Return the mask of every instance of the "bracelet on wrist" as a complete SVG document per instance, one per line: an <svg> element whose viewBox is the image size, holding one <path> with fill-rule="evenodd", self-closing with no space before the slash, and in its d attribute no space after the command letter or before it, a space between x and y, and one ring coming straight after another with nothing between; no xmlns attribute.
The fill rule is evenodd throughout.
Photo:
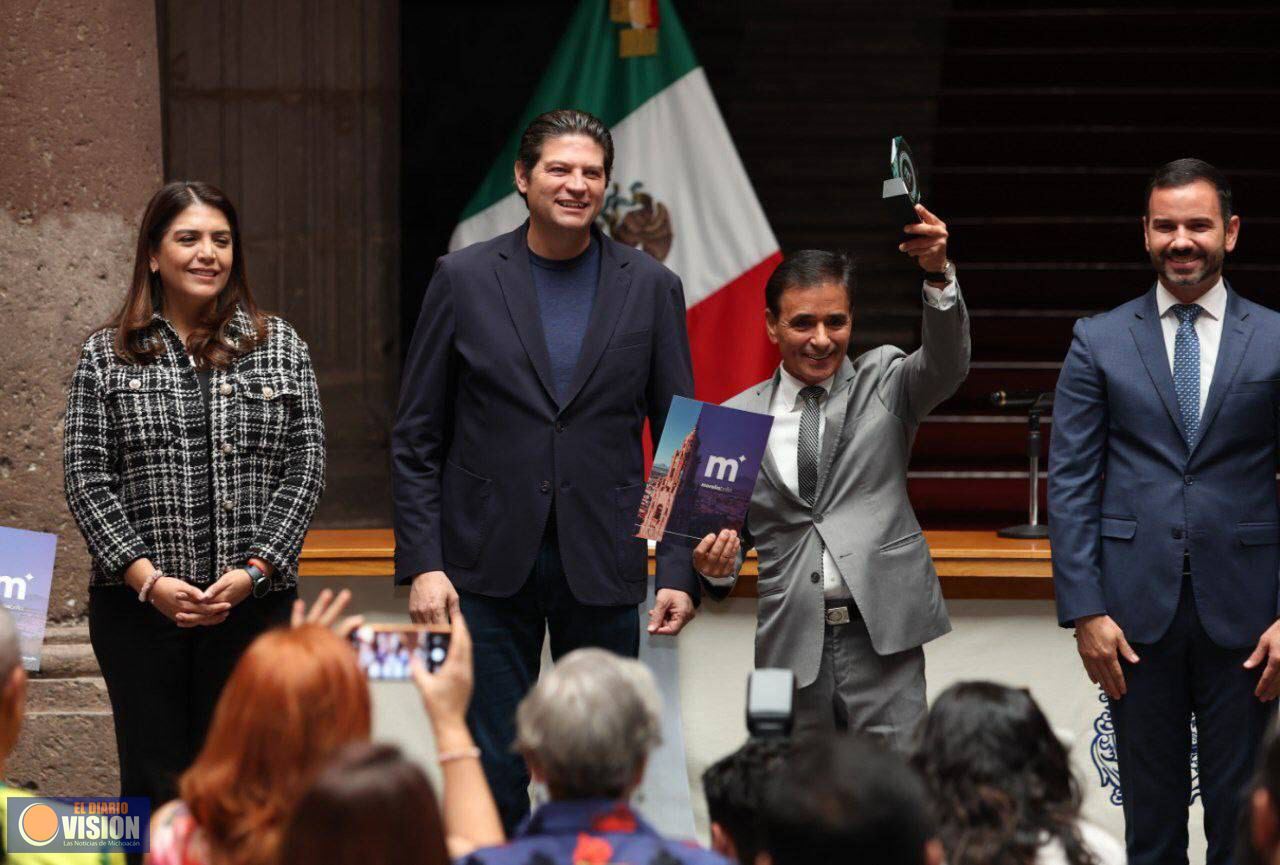
<svg viewBox="0 0 1280 865"><path fill-rule="evenodd" d="M472 747L440 752L437 755L437 762L442 765L451 762L466 759L479 759L483 753L479 747L474 746Z"/></svg>
<svg viewBox="0 0 1280 865"><path fill-rule="evenodd" d="M140 603L148 603L150 593L158 580L164 576L160 570L155 569L145 580L138 594L138 599Z"/></svg>

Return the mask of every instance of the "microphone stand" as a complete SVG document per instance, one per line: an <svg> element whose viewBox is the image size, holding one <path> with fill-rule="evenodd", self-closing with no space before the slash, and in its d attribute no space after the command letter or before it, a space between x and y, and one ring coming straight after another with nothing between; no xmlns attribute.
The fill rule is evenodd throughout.
<svg viewBox="0 0 1280 865"><path fill-rule="evenodd" d="M1027 451L1029 460L1029 518L1027 524L1017 525L1000 529L997 533L998 537L1021 539L1045 539L1049 537L1048 526L1039 523L1039 473L1041 433L1040 429L1041 415L1047 411L1051 411L1053 400L1053 392L1041 394L1033 401L1028 411Z"/></svg>

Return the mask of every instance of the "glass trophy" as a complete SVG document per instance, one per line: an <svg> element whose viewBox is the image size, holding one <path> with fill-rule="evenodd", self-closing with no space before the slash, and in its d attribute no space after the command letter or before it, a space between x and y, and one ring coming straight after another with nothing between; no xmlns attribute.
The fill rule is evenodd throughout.
<svg viewBox="0 0 1280 865"><path fill-rule="evenodd" d="M899 136L892 138L890 165L891 177L882 183L882 199L886 204L890 213L900 226L922 221L914 209L914 205L920 202L920 193L918 175L910 149L904 137Z"/></svg>

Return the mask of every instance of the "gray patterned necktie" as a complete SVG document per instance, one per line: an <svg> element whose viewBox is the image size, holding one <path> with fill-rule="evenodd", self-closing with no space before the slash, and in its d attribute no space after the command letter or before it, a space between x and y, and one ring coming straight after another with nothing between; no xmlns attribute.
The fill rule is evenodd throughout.
<svg viewBox="0 0 1280 865"><path fill-rule="evenodd" d="M816 386L808 386L799 392L805 403L800 422L797 450L798 483L800 498L812 506L816 496L818 473L820 407L818 402L825 392L823 388Z"/></svg>
<svg viewBox="0 0 1280 865"><path fill-rule="evenodd" d="M1183 422L1188 447L1195 445L1200 419L1200 346L1194 323L1203 309L1199 304L1176 304L1172 308L1179 322L1175 338L1173 373L1176 393Z"/></svg>

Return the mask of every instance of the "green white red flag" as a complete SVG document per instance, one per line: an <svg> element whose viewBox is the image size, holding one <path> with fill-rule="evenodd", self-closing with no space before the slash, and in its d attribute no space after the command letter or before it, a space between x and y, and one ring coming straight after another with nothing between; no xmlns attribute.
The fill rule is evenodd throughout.
<svg viewBox="0 0 1280 865"><path fill-rule="evenodd" d="M647 250L683 279L697 398L717 402L768 376L777 363L776 350L768 343L763 326L763 285L782 256L708 85L670 0L582 0L516 129L462 214L449 243L451 251L514 229L527 217L527 208L513 187L513 169L521 131L536 115L558 108L579 108L600 117L611 129L617 155L600 223L616 239Z"/></svg>

